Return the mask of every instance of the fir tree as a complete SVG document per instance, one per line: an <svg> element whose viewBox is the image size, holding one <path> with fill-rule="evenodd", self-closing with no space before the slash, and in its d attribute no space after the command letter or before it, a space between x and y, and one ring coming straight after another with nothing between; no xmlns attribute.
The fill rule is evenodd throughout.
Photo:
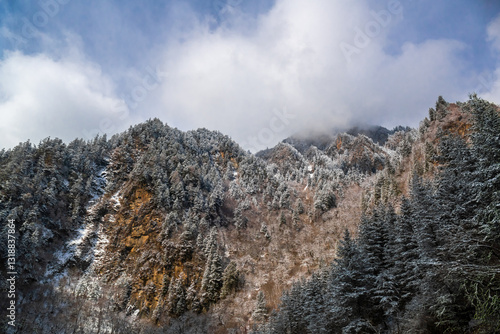
<svg viewBox="0 0 500 334"><path fill-rule="evenodd" d="M256 321L264 321L267 316L267 304L264 293L260 290L257 296L257 300L255 308L252 314L252 318Z"/></svg>
<svg viewBox="0 0 500 334"><path fill-rule="evenodd" d="M202 288L206 302L211 303L216 303L220 296L220 291L222 287L222 265L220 256L219 256L217 247L212 247L208 258L206 263L205 270L203 275L202 284Z"/></svg>
<svg viewBox="0 0 500 334"><path fill-rule="evenodd" d="M222 283L223 281L221 292L221 298L224 298L233 292L237 290L239 282L239 272L238 270L235 262L230 262L226 267L224 270L222 277Z"/></svg>

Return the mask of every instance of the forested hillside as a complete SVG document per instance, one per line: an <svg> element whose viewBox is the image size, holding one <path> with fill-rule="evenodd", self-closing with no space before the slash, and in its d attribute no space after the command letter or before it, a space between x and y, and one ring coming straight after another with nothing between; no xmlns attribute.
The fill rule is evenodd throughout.
<svg viewBox="0 0 500 334"><path fill-rule="evenodd" d="M500 118L497 106L473 96L467 102L450 104L440 97L418 130L400 127L390 131L384 128L354 129L315 138L290 137L273 148L255 155L245 151L227 136L204 129L182 132L155 118L110 138L98 137L89 142L77 139L68 144L49 138L36 145L27 142L0 152L0 203L2 260L0 266L0 282L6 289L8 220L15 223L17 286L17 327L11 328L4 316L0 323L10 333L257 333L492 333L500 330ZM7 309L6 300L0 300L0 308Z"/></svg>
<svg viewBox="0 0 500 334"><path fill-rule="evenodd" d="M438 169L435 177L427 178L421 166L425 161L416 161L412 174L409 194L402 199L396 211L393 205L378 204L363 214L357 239L346 231L337 253L338 257L330 266L314 273L310 279L296 283L282 298L279 309L257 333L496 333L500 330L500 119L497 106L473 97L468 103L449 105L441 99L420 128L421 138L428 139L429 132L437 131L431 135L438 148L431 160ZM431 142L424 142L428 151L433 150Z"/></svg>

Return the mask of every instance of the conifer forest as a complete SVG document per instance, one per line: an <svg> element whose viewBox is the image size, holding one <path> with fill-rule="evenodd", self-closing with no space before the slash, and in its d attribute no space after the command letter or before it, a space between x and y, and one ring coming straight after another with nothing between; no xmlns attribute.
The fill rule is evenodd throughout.
<svg viewBox="0 0 500 334"><path fill-rule="evenodd" d="M113 136L97 136L91 140L76 139L68 143L50 137L38 143L25 142L0 152L0 248L0 283L3 291L9 291L9 239L15 236L17 314L15 327L9 325L9 316L0 318L1 333L85 334L148 333L223 333L284 334L349 333L500 333L500 107L472 94L467 101L451 103L440 97L418 128L398 127L391 130L377 126L286 138L274 147L252 154L223 133L202 129L183 132L154 118ZM0 306L3 311L10 307L9 300L2 295Z"/></svg>

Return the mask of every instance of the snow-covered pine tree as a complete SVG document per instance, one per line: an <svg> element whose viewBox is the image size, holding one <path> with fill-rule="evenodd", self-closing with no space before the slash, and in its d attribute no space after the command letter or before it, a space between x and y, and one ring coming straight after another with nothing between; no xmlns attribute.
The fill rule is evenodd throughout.
<svg viewBox="0 0 500 334"><path fill-rule="evenodd" d="M264 320L267 316L267 303L263 291L259 291L257 295L257 299L255 308L252 314L252 318L256 321L259 322Z"/></svg>

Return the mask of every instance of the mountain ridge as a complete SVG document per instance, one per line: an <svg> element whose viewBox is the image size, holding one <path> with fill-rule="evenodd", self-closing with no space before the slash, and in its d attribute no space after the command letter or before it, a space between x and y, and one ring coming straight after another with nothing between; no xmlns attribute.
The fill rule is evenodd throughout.
<svg viewBox="0 0 500 334"><path fill-rule="evenodd" d="M65 144L56 139L47 139L36 146L26 143L0 153L0 213L6 220L14 220L19 244L19 315L19 333L37 330L44 333L67 332L78 329L84 332L134 333L177 332L241 333L264 326L271 311L281 308L288 292L303 287L297 282L316 277L339 258L339 251L345 246L344 231L356 238L366 219L382 205L395 208L397 215L405 210L405 197L413 196L416 184L435 181L449 160L443 157L449 137L474 138L471 131L480 131L470 116L492 107L473 96L467 103L447 103L441 97L417 130L399 127L391 131L381 127L370 130L356 129L329 137L316 146L314 137L302 141L287 139L270 149L255 155L246 152L234 141L219 132L202 129L185 132L172 128L157 119L149 120L109 139L100 137L88 142L78 140ZM4 225L1 235L3 246L8 231ZM44 316L37 316L36 308L45 309Z"/></svg>
<svg viewBox="0 0 500 334"><path fill-rule="evenodd" d="M400 131L407 132L411 130L409 127L397 126L390 130L384 127L372 125L373 126L356 126L342 130L339 129L318 135L304 134L296 134L282 140L281 143L287 143L296 148L299 152L303 153L312 146L314 146L322 150L326 149L341 134L348 134L353 136L364 135L372 140L373 142L383 146L389 137L395 133ZM257 156L261 157L265 156L268 151L272 150L272 147L255 153Z"/></svg>

